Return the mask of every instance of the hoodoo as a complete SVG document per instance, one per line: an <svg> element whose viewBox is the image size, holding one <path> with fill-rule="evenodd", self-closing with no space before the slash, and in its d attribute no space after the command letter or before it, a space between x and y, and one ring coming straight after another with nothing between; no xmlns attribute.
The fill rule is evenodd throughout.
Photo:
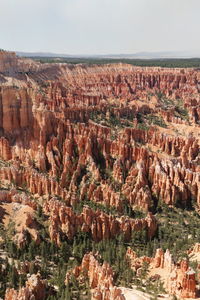
<svg viewBox="0 0 200 300"><path fill-rule="evenodd" d="M13 52L0 51L0 257L1 265L0 270L1 296L6 300L24 299L31 300L69 299L126 300L126 287L141 290L140 297L158 297L162 294L181 299L198 297L199 274L200 264L199 256L200 160L200 70L191 68L136 67L126 64L110 64L98 65L55 63L41 63L34 60L19 58ZM28 268L21 267L26 262Z"/></svg>

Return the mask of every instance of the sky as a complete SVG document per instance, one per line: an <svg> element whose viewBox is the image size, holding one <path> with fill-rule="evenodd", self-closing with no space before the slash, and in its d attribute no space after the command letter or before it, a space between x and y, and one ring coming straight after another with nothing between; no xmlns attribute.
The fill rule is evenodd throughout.
<svg viewBox="0 0 200 300"><path fill-rule="evenodd" d="M142 52L183 51L192 51L200 50L200 0L0 0L0 48L8 50L31 52L47 52L71 54L124 54Z"/></svg>

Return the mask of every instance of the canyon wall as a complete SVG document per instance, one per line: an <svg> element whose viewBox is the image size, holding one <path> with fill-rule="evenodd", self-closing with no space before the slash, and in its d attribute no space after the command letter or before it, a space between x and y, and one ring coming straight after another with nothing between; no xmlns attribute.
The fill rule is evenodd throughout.
<svg viewBox="0 0 200 300"><path fill-rule="evenodd" d="M0 221L5 225L6 215L11 217L15 215L16 235L14 240L21 249L27 244L26 233L38 244L42 242L36 217L39 207L47 223L49 241L61 246L63 238L71 243L78 232L85 232L96 242L113 238L122 234L126 243L130 242L135 232L146 231L148 241L156 236L159 222L154 214L165 205L198 211L200 206L200 73L198 69L143 68L124 64L93 65L81 64L42 64L35 61L19 58L13 53L0 51ZM145 261L150 265L152 276L163 272L167 274L164 280L167 291L182 298L191 298L196 296L195 275L186 262L174 263L169 252L158 250L154 258L139 258L129 249L127 255L136 271L141 268L141 262ZM78 278L84 268L91 287L94 288L93 299L123 299L120 289L114 286L112 271L106 263L101 266L91 253L85 256L81 266L75 269ZM35 290L30 288L29 279L26 286L18 291L9 288L6 293L6 300L30 297L38 299ZM100 279L104 280L104 286L100 286ZM23 220L20 224L21 213Z"/></svg>

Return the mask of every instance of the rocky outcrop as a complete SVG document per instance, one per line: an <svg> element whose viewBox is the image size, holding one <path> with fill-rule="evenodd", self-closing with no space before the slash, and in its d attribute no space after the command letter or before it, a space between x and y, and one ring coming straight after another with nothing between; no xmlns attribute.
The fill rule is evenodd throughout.
<svg viewBox="0 0 200 300"><path fill-rule="evenodd" d="M81 265L76 267L71 271L66 274L65 284L67 285L70 281L70 278L72 274L77 278L80 279L80 276L85 277L89 280L89 284L91 291L91 300L126 300L122 293L121 289L114 286L113 279L113 272L111 268L108 263L104 262L101 266L98 261L91 252L84 255Z"/></svg>
<svg viewBox="0 0 200 300"><path fill-rule="evenodd" d="M47 285L46 281L42 280L40 275L38 274L34 274L30 276L26 282L26 286L19 289L18 291L13 289L7 289L6 292L4 300L44 300L47 295Z"/></svg>
<svg viewBox="0 0 200 300"><path fill-rule="evenodd" d="M60 234L61 232L66 235L68 239L72 239L73 237L79 230L90 233L94 241L100 241L103 239L109 239L114 237L122 233L127 241L131 239L132 232L137 231L146 230L147 234L149 238L153 237L157 229L157 223L155 217L150 213L148 213L147 217L143 219L133 219L122 216L121 218L106 214L99 210L95 211L88 207L84 207L81 214L77 214L73 212L72 208L68 207L56 200L52 199L44 204L44 214L49 215L50 219L50 224L49 229L51 240L60 245Z"/></svg>
<svg viewBox="0 0 200 300"><path fill-rule="evenodd" d="M11 188L10 190L0 190L0 203L19 203L23 205L31 207L34 210L38 209L37 208L37 204L34 199L33 199L24 192L22 191L18 192L15 188Z"/></svg>
<svg viewBox="0 0 200 300"><path fill-rule="evenodd" d="M38 244L41 242L40 235L38 231L39 225L35 217L35 210L37 209L37 205L35 201L26 195L24 192L20 193L14 189L12 189L9 191L4 190L0 191L0 206L2 209L0 216L0 220L4 225L6 229L11 222L14 226L15 230L15 234L13 237L13 241L15 241L18 247L23 248L31 238Z"/></svg>
<svg viewBox="0 0 200 300"><path fill-rule="evenodd" d="M4 134L8 136L12 135L13 137L18 136L19 132L21 134L23 129L23 136L21 136L22 142L26 138L30 139L30 132L27 131L28 129L31 130L33 126L33 121L32 102L30 92L26 89L17 89L13 87L3 87L0 91L0 111L1 117L0 126L4 132Z"/></svg>
<svg viewBox="0 0 200 300"><path fill-rule="evenodd" d="M0 140L0 158L6 161L10 161L8 160L12 159L12 157L11 148L7 139L3 137L1 137Z"/></svg>
<svg viewBox="0 0 200 300"><path fill-rule="evenodd" d="M36 220L34 218L32 210L31 212L27 211L26 207L18 208L15 206L14 210L15 209L17 208L19 210L14 219L16 234L14 237L14 240L18 246L18 247L22 248L26 246L27 244L29 239L29 235L36 243L38 245L41 241L40 235L38 231L38 224Z"/></svg>
<svg viewBox="0 0 200 300"><path fill-rule="evenodd" d="M186 298L196 298L197 289L196 284L195 271L189 267L188 261L184 260L177 263L174 263L172 256L168 250L164 253L162 249L157 249L156 253L154 258L146 257L137 257L136 253L129 247L126 254L128 260L130 261L131 267L139 273L140 269L145 261L149 266L149 271L150 276L154 276L158 275L163 282L166 290L169 294L177 296L181 299Z"/></svg>
<svg viewBox="0 0 200 300"><path fill-rule="evenodd" d="M7 73L11 72L10 76L11 75L12 75L14 70L17 68L17 57L15 53L14 52L0 51L0 73Z"/></svg>
<svg viewBox="0 0 200 300"><path fill-rule="evenodd" d="M200 254L200 243L195 243L193 247L192 248L188 250L188 254L191 256L196 254Z"/></svg>

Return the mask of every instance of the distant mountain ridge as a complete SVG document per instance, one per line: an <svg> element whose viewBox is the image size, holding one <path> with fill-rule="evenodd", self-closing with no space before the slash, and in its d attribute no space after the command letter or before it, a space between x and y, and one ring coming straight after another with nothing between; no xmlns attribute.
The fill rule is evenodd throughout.
<svg viewBox="0 0 200 300"><path fill-rule="evenodd" d="M17 56L28 57L43 57L74 58L100 58L98 59L106 58L121 59L119 58L128 59L154 59L175 58L200 58L200 50L198 51L179 51L151 52L139 52L131 54L80 54L78 55L53 53L49 52L24 52L16 51Z"/></svg>

